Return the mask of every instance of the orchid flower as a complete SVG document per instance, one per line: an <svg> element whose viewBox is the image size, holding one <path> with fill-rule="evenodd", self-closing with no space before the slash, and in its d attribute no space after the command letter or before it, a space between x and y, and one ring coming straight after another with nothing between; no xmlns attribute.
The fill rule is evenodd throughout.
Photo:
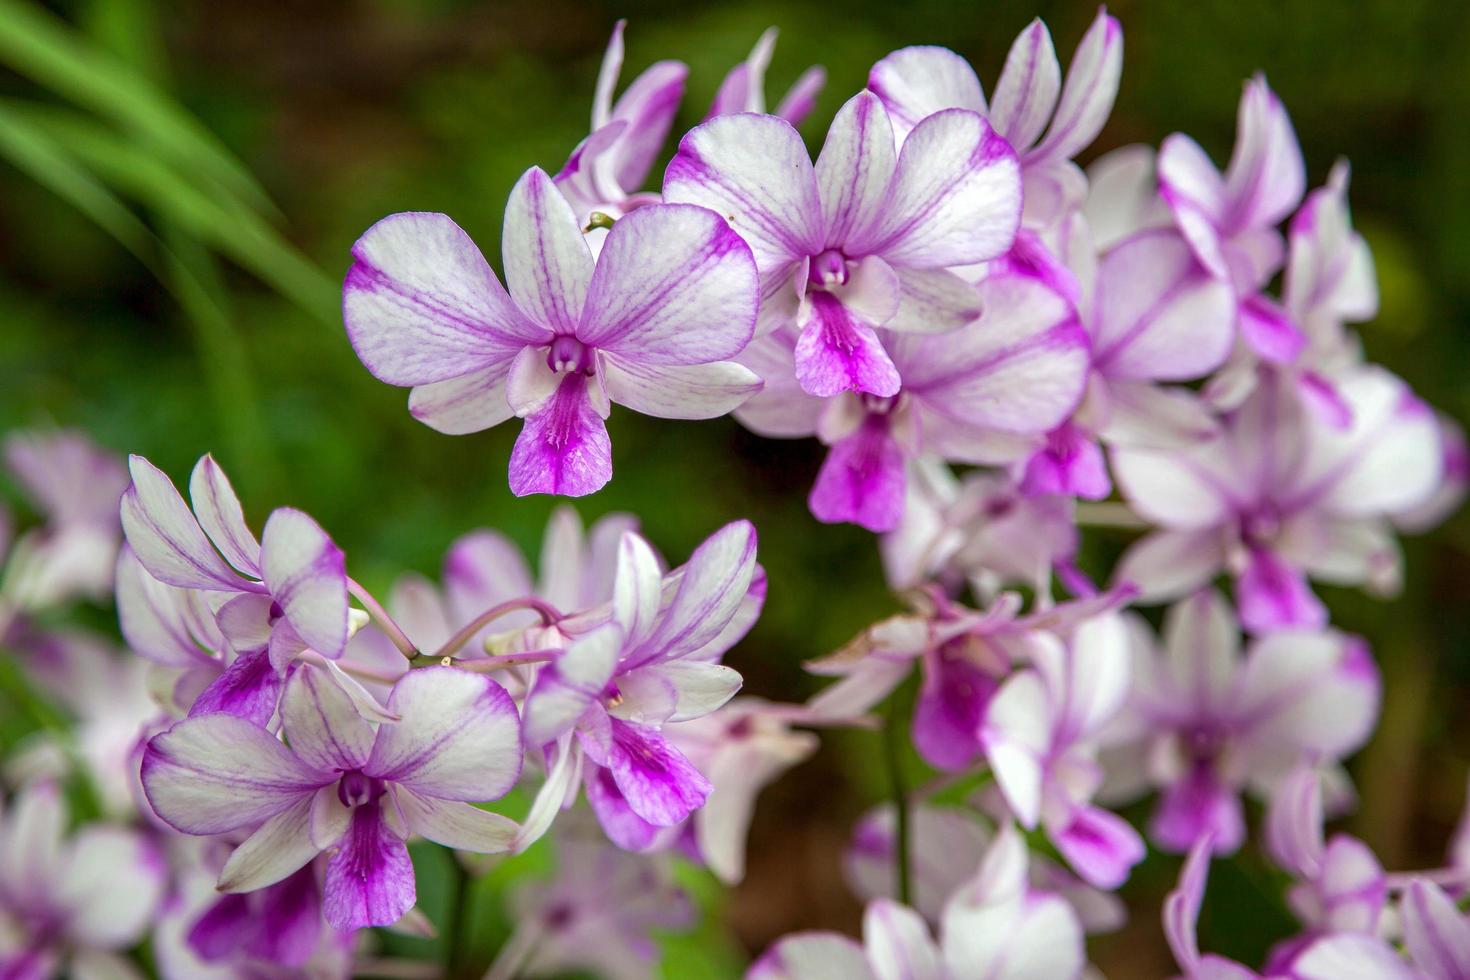
<svg viewBox="0 0 1470 980"><path fill-rule="evenodd" d="M255 891L286 879L324 850L329 852L323 901L326 920L339 930L386 925L399 920L415 902L415 882L404 839L414 833L453 848L489 853L508 849L518 828L511 820L470 805L502 797L519 779L522 759L521 725L509 695L489 678L448 666L412 670L394 685L386 706L401 719L374 725L359 715L351 699L325 673L310 665L297 665L287 681L280 708L285 744L264 729L227 713L190 717L149 742L141 768L146 797L158 816L181 833L203 835L251 831L220 872L219 889L230 894Z"/></svg>
<svg viewBox="0 0 1470 980"><path fill-rule="evenodd" d="M1291 220L1282 302L1260 294L1242 304L1240 323L1246 343L1238 343L1229 363L1205 386L1205 395L1221 408L1233 408L1251 392L1258 377L1257 365L1262 359L1292 374L1311 405L1339 426L1348 424L1348 410L1336 391L1334 380L1363 362L1360 346L1345 325L1373 319L1379 305L1374 263L1366 242L1352 227L1346 197L1349 166L1341 159L1333 168L1325 186L1310 193Z"/></svg>
<svg viewBox="0 0 1470 980"><path fill-rule="evenodd" d="M580 142L554 181L571 205L581 226L587 226L594 211L614 220L643 205L659 201L657 193L640 193L656 157L666 140L683 94L688 67L679 61L659 61L640 74L614 102L614 94L623 63L625 19L616 22L600 67L592 110L590 135ZM605 230L588 229L588 244L599 249L605 237Z"/></svg>
<svg viewBox="0 0 1470 980"><path fill-rule="evenodd" d="M741 359L765 378L768 386L737 411L737 418L752 431L777 438L816 434L830 448L807 501L814 515L824 522L853 522L876 532L892 531L901 522L908 485L905 463L926 453L961 463L1003 463L1025 458L1045 432L1067 417L1082 398L1088 367L1088 343L1070 302L1032 278L1003 274L988 278L967 293L981 317L969 326L939 334L879 332L903 389L889 397L845 392L823 400L803 392L792 366L803 341L792 327L755 340Z"/></svg>
<svg viewBox="0 0 1470 980"><path fill-rule="evenodd" d="M1165 227L1132 234L1097 257L1083 221L1069 222L1065 257L1076 277L1080 319L1089 332L1092 361L1086 397L1070 417L1047 435L1046 443L1025 462L1021 488L1031 494L1066 494L1093 500L1107 498L1113 488L1096 439L1115 445L1166 448L1195 445L1215 437L1218 427L1211 413L1190 390L1161 384L1199 379L1224 364L1234 339L1237 305L1231 289L1205 272L1177 231Z"/></svg>
<svg viewBox="0 0 1470 980"><path fill-rule="evenodd" d="M1415 971L1388 943L1363 933L1341 933L1319 938L1307 945L1287 968L1259 974L1240 963L1212 954L1200 953L1197 926L1207 881L1209 860L1215 845L1207 833L1192 846L1175 890L1168 895L1163 910L1164 932L1185 980L1423 980L1425 974Z"/></svg>
<svg viewBox="0 0 1470 980"><path fill-rule="evenodd" d="M468 236L444 214L406 213L383 218L358 240L344 288L343 310L348 336L368 371L389 384L413 387L409 408L417 418L444 433L459 434L491 427L515 415L526 419L510 459L510 486L517 495L545 492L579 496L597 491L612 477L611 448L604 422L612 402L661 418L711 418L727 413L761 387L759 378L730 359L744 349L754 330L758 281L750 250L719 215L700 207L649 205L618 220L595 260L571 207L543 171L533 167L515 184L507 208L503 240L507 293Z"/></svg>
<svg viewBox="0 0 1470 980"><path fill-rule="evenodd" d="M980 743L1008 807L1023 828L1041 827L1075 872L1088 883L1110 890L1125 882L1133 865L1145 856L1144 842L1127 822L1091 802L1104 777L1096 758L1100 733L1122 708L1130 683L1126 628L1118 613L1108 612L1083 621L1072 630L1067 642L1048 634L1035 650L1033 666L1011 675L990 701L978 729Z"/></svg>
<svg viewBox="0 0 1470 980"><path fill-rule="evenodd" d="M1170 608L1166 616L1162 651L1140 620L1132 621L1135 688L1123 719L1109 735L1110 748L1104 757L1112 779L1108 799L1122 801L1154 784L1162 793L1149 828L1150 838L1162 848L1182 852L1207 832L1220 853L1236 851L1246 836L1240 793L1246 788L1267 797L1297 764L1331 767L1361 745L1372 731L1378 714L1380 679L1364 642L1331 632L1301 630L1279 631L1258 639L1242 653L1238 625L1222 597L1208 589Z"/></svg>
<svg viewBox="0 0 1470 980"><path fill-rule="evenodd" d="M1049 595L1053 568L1075 556L1079 544L1072 501L1066 497L1022 494L1015 481L1002 473L970 472L958 480L943 464L929 456L911 464L903 518L896 529L880 538L880 550L889 587L898 592L919 587L928 580L940 584L949 594L958 595L967 583L987 602L1008 585L1024 586L1041 596Z"/></svg>
<svg viewBox="0 0 1470 980"><path fill-rule="evenodd" d="M665 737L663 727L705 716L727 702L741 686L740 674L717 661L752 625L764 592L764 580L755 561L755 530L744 521L723 527L694 551L686 565L664 576L648 544L631 532L621 539L611 605L584 615L591 628L572 635L567 647L539 669L523 706L527 744L546 750L548 775L517 846L526 847L545 830L556 810L572 804L580 771L589 802L612 842L630 851L654 847L663 829L675 827L704 803L712 788L708 779Z"/></svg>
<svg viewBox="0 0 1470 980"><path fill-rule="evenodd" d="M697 919L689 896L673 882L668 855L633 855L579 832L580 826L557 836L557 870L552 880L528 882L516 889L513 899L516 926L487 975L485 980L510 980L514 977L560 976L570 970L592 970L609 980L641 980L651 974L659 952L652 930L687 930Z"/></svg>
<svg viewBox="0 0 1470 980"><path fill-rule="evenodd" d="M141 456L130 457L131 485L122 497L122 523L131 551L147 574L163 585L204 592L222 638L238 656L200 696L208 710L230 711L260 720L269 717L287 664L308 648L329 659L340 658L352 629L343 554L316 522L302 511L282 507L271 513L259 542L244 521L242 506L222 468L208 454L199 460L190 479L191 511L167 476ZM190 609L190 634L200 639L213 639L210 629L197 621L202 609ZM180 666L188 666L189 635L173 634L166 641L180 651ZM162 595L153 589L146 601L154 602L149 629L161 628L156 618ZM130 603L150 587L134 579L126 585ZM124 617L140 610L136 604Z"/></svg>
<svg viewBox="0 0 1470 980"><path fill-rule="evenodd" d="M121 953L141 940L165 891L166 870L161 856L148 840L133 830L106 824L88 824L66 839L68 814L64 799L54 784L40 783L23 788L0 816L0 977L43 978L59 975L130 978L139 975Z"/></svg>
<svg viewBox="0 0 1470 980"><path fill-rule="evenodd" d="M1163 528L1135 543L1120 562L1114 578L1140 586L1143 601L1156 602L1188 594L1227 569L1235 576L1237 601L1243 623L1252 631L1325 625L1327 612L1307 584L1307 575L1336 584L1365 584L1384 594L1397 589L1400 556L1386 517L1425 502L1439 486L1443 456L1435 416L1399 379L1378 368L1364 366L1342 380L1338 390L1350 410L1351 424L1341 428L1305 406L1298 388L1279 376L1267 376L1243 405L1224 420L1222 439L1197 448L1163 451L1120 448L1113 453L1114 470L1126 499L1140 515Z"/></svg>
<svg viewBox="0 0 1470 980"><path fill-rule="evenodd" d="M812 755L817 750L818 738L810 732L792 730L791 723L805 719L801 706L776 704L754 697L738 697L706 716L669 727L669 739L709 781L711 788L707 801L692 816L694 842L701 858L723 883L735 885L745 876L746 841L757 795L763 788Z"/></svg>
<svg viewBox="0 0 1470 980"><path fill-rule="evenodd" d="M1221 175L1199 144L1180 132L1167 137L1160 149L1157 163L1161 195L1201 263L1214 276L1232 284L1242 299L1251 295L1282 266L1284 247L1276 226L1294 210L1305 190L1305 167L1300 147L1287 112L1260 74L1246 83L1239 107L1235 148L1226 172Z"/></svg>
<svg viewBox="0 0 1470 980"><path fill-rule="evenodd" d="M778 941L746 973L747 980L887 980L903 976L915 980L1027 980L1035 977L1080 978L1086 965L1081 928L1068 905L1056 896L1034 891L1027 882L1028 851L1013 826L1006 826L986 852L977 873L951 896L942 915L941 941L936 945L923 918L914 910L884 898L868 903L863 922L864 940L862 946L840 934L824 932L800 933Z"/></svg>
<svg viewBox="0 0 1470 980"><path fill-rule="evenodd" d="M1267 968L1287 969L1299 953L1319 937L1342 933L1379 934L1388 902L1388 881L1381 864L1368 846L1356 838L1341 833L1324 842L1322 778L1313 768L1303 765L1286 777L1272 797L1264 826L1267 848L1277 864L1299 880L1287 893L1287 902L1305 928L1303 933L1273 949Z"/></svg>
<svg viewBox="0 0 1470 980"><path fill-rule="evenodd" d="M1086 177L1070 160L1093 142L1107 120L1117 93L1122 67L1122 32L1118 23L1102 7L1075 52L1064 85L1050 32L1037 18L1013 42L988 110L981 85L972 67L955 52L939 47L912 47L899 50L875 64L869 75L869 87L886 105L901 142L929 115L950 108L961 108L987 115L992 126L1018 153L1024 181L1025 223L1028 228L1050 225L1080 205L1087 189Z"/></svg>
<svg viewBox="0 0 1470 980"><path fill-rule="evenodd" d="M114 560L120 541L116 507L128 480L118 460L79 432L65 430L54 433L18 432L5 438L3 454L6 467L46 519L44 527L19 536L5 566L4 580L0 582L0 605L28 611L55 606L75 597L103 598L111 589ZM4 559L3 539L8 536L0 533L0 559ZM7 623L0 623L0 636L6 632Z"/></svg>
<svg viewBox="0 0 1470 980"><path fill-rule="evenodd" d="M706 118L737 113L766 114L765 87L765 74L773 54L778 31L773 27L762 33L746 60L735 66L724 78ZM826 71L820 66L811 66L803 72L782 98L773 114L797 127L815 106L815 100L826 83Z"/></svg>
<svg viewBox="0 0 1470 980"><path fill-rule="evenodd" d="M843 678L808 701L810 718L829 721L853 721L884 699L910 675L917 664L922 675L910 732L917 751L931 766L949 772L963 772L982 756L983 747L980 725L992 698L1015 664L1032 661L1057 642L1054 631L1069 631L1080 623L1123 602L1127 593L1107 593L1021 616L1021 596L1003 592L985 611L975 611L951 601L936 589L914 597L914 609L871 625L836 653L805 665L813 673Z"/></svg>
<svg viewBox="0 0 1470 980"><path fill-rule="evenodd" d="M726 217L751 246L761 276L760 334L783 328L795 331L794 373L802 391L822 399L848 391L889 399L900 391L900 375L876 330L929 332L951 330L972 322L980 312L970 287L946 268L991 259L1009 249L1019 220L1020 186L1016 155L977 113L957 109L935 114L920 125L898 151L888 113L876 96L865 90L840 108L814 167L797 132L782 118L749 114L715 117L686 134L664 176L664 199L708 206Z"/></svg>

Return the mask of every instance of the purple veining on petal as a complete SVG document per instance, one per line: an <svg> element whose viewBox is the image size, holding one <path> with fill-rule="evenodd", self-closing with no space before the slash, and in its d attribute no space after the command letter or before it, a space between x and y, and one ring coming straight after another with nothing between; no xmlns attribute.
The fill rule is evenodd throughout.
<svg viewBox="0 0 1470 980"><path fill-rule="evenodd" d="M587 389L588 379L582 374L568 374L563 377L555 392L542 408L526 418L510 458L510 482L512 491L519 497L536 492L580 496L600 490L611 477L611 448L604 422L594 409Z"/></svg>
<svg viewBox="0 0 1470 980"><path fill-rule="evenodd" d="M813 291L806 297L811 309L811 316L803 327L795 348L796 374L804 391L818 397L830 397L849 390L887 397L897 394L901 383L898 373L872 327L847 310L838 298L823 291Z"/></svg>

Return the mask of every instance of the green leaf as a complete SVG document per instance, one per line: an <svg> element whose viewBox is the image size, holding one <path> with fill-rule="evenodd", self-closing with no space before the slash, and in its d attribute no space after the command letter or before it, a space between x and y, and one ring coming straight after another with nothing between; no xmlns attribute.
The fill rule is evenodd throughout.
<svg viewBox="0 0 1470 980"><path fill-rule="evenodd" d="M273 215L277 213L267 194L244 167L200 122L116 57L92 45L61 20L40 7L21 0L0 0L0 62L46 89L112 120L183 171L197 175L203 182L261 212Z"/></svg>

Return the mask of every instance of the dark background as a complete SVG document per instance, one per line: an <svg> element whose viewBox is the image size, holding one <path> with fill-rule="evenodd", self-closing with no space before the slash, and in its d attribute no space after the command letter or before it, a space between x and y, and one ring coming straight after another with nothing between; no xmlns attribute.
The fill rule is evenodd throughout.
<svg viewBox="0 0 1470 980"><path fill-rule="evenodd" d="M286 502L311 511L346 550L355 576L380 589L405 568L433 573L449 541L475 526L498 526L534 552L552 500L510 496L504 469L517 426L451 439L411 421L402 391L376 383L353 357L334 311L352 240L377 218L400 209L448 211L497 263L501 210L512 182L532 163L554 172L586 130L595 74L613 20L628 16L626 82L654 59L681 58L692 68L677 133L700 120L721 78L770 24L782 30L770 76L771 103L808 63L826 65L830 84L804 130L815 149L831 115L887 51L912 43L944 43L970 58L989 92L1011 41L1033 15L1047 20L1065 65L1096 9L1087 3L794 2L721 4L536 2L96 2L53 5L66 23L8 0L0 5L0 429L51 423L81 426L118 452L142 452L180 479L200 453L212 449L234 478L254 522ZM1121 92L1095 152L1185 129L1225 163L1242 79L1263 70L1290 110L1316 187L1339 154L1351 158L1354 217L1376 254L1382 314L1362 329L1366 349L1456 418L1470 417L1465 360L1470 337L1470 6L1462 3L1210 0L1115 3L1127 44ZM730 657L754 694L796 701L816 686L799 668L890 608L869 534L815 523L803 503L820 455L816 443L760 441L730 421L661 423L618 410L611 421L616 477L603 493L575 504L586 520L613 509L638 512L650 539L676 560L723 521L748 516L760 529L771 594L761 625ZM1409 541L1406 595L1388 604L1327 590L1337 624L1370 637L1387 687L1382 730L1354 764L1363 804L1349 824L1394 869L1437 863L1465 795L1470 664L1462 610L1470 587L1470 522L1462 515L1423 540ZM815 927L855 929L859 907L841 886L837 863L852 820L884 792L875 735L832 736L818 757L763 796L752 835L749 878L714 911L697 942L674 947L681 975L719 974L784 931ZM1287 927L1261 864L1250 856L1217 867L1204 927L1206 945L1250 959ZM1157 925L1158 901L1177 873L1177 859L1151 856L1127 891L1137 913L1125 934L1098 942L1097 961L1114 977L1161 976L1170 968ZM278 211L214 169L206 132L243 163ZM1103 563L1127 538L1102 533L1089 556ZM155 95L177 116L156 127Z"/></svg>

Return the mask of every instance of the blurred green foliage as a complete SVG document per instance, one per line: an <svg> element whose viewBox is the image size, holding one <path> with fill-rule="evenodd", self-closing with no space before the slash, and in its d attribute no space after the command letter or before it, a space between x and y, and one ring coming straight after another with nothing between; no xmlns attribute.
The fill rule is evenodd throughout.
<svg viewBox="0 0 1470 980"><path fill-rule="evenodd" d="M356 361L339 326L335 297L353 239L381 215L405 209L448 211L497 262L500 215L510 184L532 163L554 171L586 129L594 75L613 19L629 16L627 79L656 58L683 58L692 69L678 132L700 120L721 78L769 24L783 29L771 75L773 97L811 62L827 66L830 84L805 132L815 145L832 111L864 82L870 63L905 43L945 43L969 57L989 84L1014 36L1034 14L1049 22L1064 61L1095 10L1090 3L777 2L396 1L263 5L232 0L96 0L43 7L25 0L0 1L0 430L53 422L84 427L117 451L142 452L176 475L212 449L235 478L253 518L287 502L313 512L347 550L356 576L378 589L406 568L432 573L452 538L479 525L499 526L534 554L552 500L511 498L504 475L515 426L449 439L411 421L403 392L375 383ZM1363 330L1367 349L1450 414L1470 418L1470 138L1470 6L1426 0L1123 2L1116 5L1128 45L1122 91L1098 151L1187 129L1221 161L1228 155L1241 79L1263 69L1292 112L1316 184L1339 153L1352 159L1354 216L1376 252L1383 314ZM638 512L651 539L676 559L722 522L748 516L760 529L771 594L762 623L732 657L754 694L796 700L814 689L799 663L832 648L891 607L867 533L815 524L804 507L819 447L757 440L731 421L667 424L617 411L612 420L616 477L606 491L576 505L585 520L614 509ZM1463 517L1409 549L1409 590L1393 605L1329 595L1337 622L1375 641L1390 692L1382 736L1360 767L1364 805L1356 828L1392 863L1432 861L1459 807L1470 738L1462 708L1470 687L1464 607L1470 588L1470 524ZM768 793L755 824L749 881L726 900L693 874L704 907L720 909L695 936L668 943L667 976L727 976L743 954L787 928L854 925L856 905L842 893L836 865L849 822L885 790L870 732L832 735L816 761ZM1252 909L1259 868L1225 870L1205 916L1206 943L1224 952L1253 957L1280 927L1279 908ZM1155 858L1142 867L1135 925L1099 948L1112 977L1161 975L1155 900L1171 883L1178 862ZM506 927L493 895L506 873L479 886L484 958ZM426 867L425 908L442 904L443 883Z"/></svg>

